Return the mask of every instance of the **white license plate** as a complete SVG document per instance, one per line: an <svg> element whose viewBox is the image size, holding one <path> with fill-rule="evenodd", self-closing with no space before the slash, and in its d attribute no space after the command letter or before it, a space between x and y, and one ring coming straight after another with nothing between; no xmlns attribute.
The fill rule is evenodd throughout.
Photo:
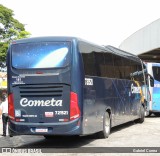
<svg viewBox="0 0 160 156"><path fill-rule="evenodd" d="M38 128L34 131L37 132L48 132L48 129Z"/></svg>

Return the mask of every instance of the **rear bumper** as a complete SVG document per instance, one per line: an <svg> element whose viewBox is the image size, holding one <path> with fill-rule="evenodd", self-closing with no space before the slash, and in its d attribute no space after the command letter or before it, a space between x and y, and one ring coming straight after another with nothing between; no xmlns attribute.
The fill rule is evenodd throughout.
<svg viewBox="0 0 160 156"><path fill-rule="evenodd" d="M81 123L80 119L76 119L76 120L70 122L56 123L23 123L19 122L9 121L8 128L9 126L9 135L13 136L18 135L81 135L82 133ZM45 132L37 132L37 129L41 129L42 131L44 130L48 130Z"/></svg>

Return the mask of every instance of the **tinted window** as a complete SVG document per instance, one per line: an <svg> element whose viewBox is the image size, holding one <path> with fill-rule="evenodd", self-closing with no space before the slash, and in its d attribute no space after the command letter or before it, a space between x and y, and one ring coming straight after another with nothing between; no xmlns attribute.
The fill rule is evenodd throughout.
<svg viewBox="0 0 160 156"><path fill-rule="evenodd" d="M84 67L85 75L96 76L104 76L104 55L103 51L95 46L92 46L92 45L81 42L79 42L79 49L82 55L83 59L83 63Z"/></svg>
<svg viewBox="0 0 160 156"><path fill-rule="evenodd" d="M126 58L123 58L123 62L124 74L124 78L127 79L131 79L130 76L131 71L131 67L130 60Z"/></svg>
<svg viewBox="0 0 160 156"><path fill-rule="evenodd" d="M94 58L94 54L92 53L82 53L84 67L85 75L91 75L91 76L95 75L96 71L95 73L95 66L94 68L95 63L94 60L95 62Z"/></svg>
<svg viewBox="0 0 160 156"><path fill-rule="evenodd" d="M153 75L155 80L160 81L160 67L156 66L153 66Z"/></svg>
<svg viewBox="0 0 160 156"><path fill-rule="evenodd" d="M133 78L135 78L133 79L142 83L144 83L144 79L142 70L142 66L140 62L135 61L131 60L131 73L136 73L138 74L134 74Z"/></svg>
<svg viewBox="0 0 160 156"><path fill-rule="evenodd" d="M115 77L114 72L113 59L113 55L110 53L104 53L105 61L105 77L114 78Z"/></svg>
<svg viewBox="0 0 160 156"><path fill-rule="evenodd" d="M130 74L135 72L138 71L142 71L141 64L140 62L137 62L130 59L113 53L107 52L107 51L92 45L86 43L80 42L79 45L79 49L82 55L83 59L83 63L84 67L85 75L96 76L112 78L123 79L131 79ZM138 80L140 78L139 75L136 79Z"/></svg>
<svg viewBox="0 0 160 156"><path fill-rule="evenodd" d="M15 68L21 69L24 68L34 69L39 68L46 68L63 67L67 65L68 65L70 59L68 58L70 57L69 52L69 43L67 42L43 42L39 43L34 43L18 44L12 45L12 66Z"/></svg>
<svg viewBox="0 0 160 156"><path fill-rule="evenodd" d="M131 73L133 73L139 71L138 68L138 63L132 60L130 61L131 69Z"/></svg>
<svg viewBox="0 0 160 156"><path fill-rule="evenodd" d="M101 52L95 52L94 55L95 62L94 60L95 64L95 70L96 74L95 72L96 76L101 76L102 78L105 74L104 58L104 52L103 51Z"/></svg>
<svg viewBox="0 0 160 156"><path fill-rule="evenodd" d="M122 57L117 55L114 55L113 59L114 63L115 72L115 76L116 78L120 78L120 79L124 78L124 70L123 66Z"/></svg>

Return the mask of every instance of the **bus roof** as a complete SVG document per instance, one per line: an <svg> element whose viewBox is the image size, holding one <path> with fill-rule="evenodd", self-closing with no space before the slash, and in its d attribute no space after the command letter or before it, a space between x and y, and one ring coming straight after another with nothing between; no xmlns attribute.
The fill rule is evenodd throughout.
<svg viewBox="0 0 160 156"><path fill-rule="evenodd" d="M46 36L44 37L34 37L22 39L16 40L12 42L12 44L21 43L37 42L46 41L54 41L52 40L59 41L70 41L75 39L79 39L75 37L63 36Z"/></svg>
<svg viewBox="0 0 160 156"><path fill-rule="evenodd" d="M109 52L117 54L128 58L129 56L130 59L139 60L140 61L141 60L138 56L128 52L122 50L112 46L108 45L109 46L105 46L105 47Z"/></svg>
<svg viewBox="0 0 160 156"><path fill-rule="evenodd" d="M11 44L29 43L32 42L40 42L47 41L45 42L56 41L73 41L73 40L77 41L81 41L101 49L105 50L105 51L119 55L123 57L128 57L126 58L137 60L137 61L141 59L137 56L128 52L124 51L112 46L108 45L109 46L104 46L96 44L80 38L79 37L67 36L45 36L43 37L34 37L22 39L17 40L13 41L12 42Z"/></svg>

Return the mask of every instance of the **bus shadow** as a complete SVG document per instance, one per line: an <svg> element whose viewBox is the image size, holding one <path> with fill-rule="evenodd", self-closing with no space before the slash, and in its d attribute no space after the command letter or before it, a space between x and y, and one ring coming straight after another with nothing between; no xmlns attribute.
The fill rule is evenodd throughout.
<svg viewBox="0 0 160 156"><path fill-rule="evenodd" d="M17 146L20 148L77 148L82 147L86 145L95 140L96 139L94 139L89 136L54 136L49 139L46 139L42 137L42 139L41 140L30 143L26 143L23 145ZM26 137L25 135L24 137Z"/></svg>
<svg viewBox="0 0 160 156"><path fill-rule="evenodd" d="M156 114L152 114L149 116L144 117L146 118L159 118L160 117L160 113L158 114L154 115Z"/></svg>
<svg viewBox="0 0 160 156"><path fill-rule="evenodd" d="M135 121L131 121L126 123L113 127L111 130L111 134L115 133L129 127L134 125L138 123L133 122Z"/></svg>
<svg viewBox="0 0 160 156"><path fill-rule="evenodd" d="M114 127L111 129L111 134L119 131L134 125L137 124L139 124L134 121L131 121ZM160 113L159 115L155 115L153 114L149 116L144 117L147 118L159 118L160 117Z"/></svg>
<svg viewBox="0 0 160 156"><path fill-rule="evenodd" d="M79 148L89 144L94 141L98 139L95 133L91 135L85 136L54 136L49 139L46 139L42 137L40 137L41 139L37 141L25 143L25 144L18 146L20 148ZM134 125L136 123L132 121L127 123L111 128L111 134L112 134L119 131ZM27 138L27 136L24 136L23 140L26 140ZM31 137L33 137L32 135Z"/></svg>
<svg viewBox="0 0 160 156"><path fill-rule="evenodd" d="M98 139L95 133L91 135L85 136L54 136L49 138L51 139L46 139L42 136L21 136L22 138L20 139L24 142L15 147L24 148L60 148L79 148L89 144L92 142L93 142ZM133 122L135 121L131 121L114 127L111 130L111 134L116 133L119 131L124 130L126 128L133 126L138 123ZM153 115L149 117L146 118L153 118L157 117Z"/></svg>
<svg viewBox="0 0 160 156"><path fill-rule="evenodd" d="M149 117L145 117L148 118L160 118L160 116L147 116Z"/></svg>

